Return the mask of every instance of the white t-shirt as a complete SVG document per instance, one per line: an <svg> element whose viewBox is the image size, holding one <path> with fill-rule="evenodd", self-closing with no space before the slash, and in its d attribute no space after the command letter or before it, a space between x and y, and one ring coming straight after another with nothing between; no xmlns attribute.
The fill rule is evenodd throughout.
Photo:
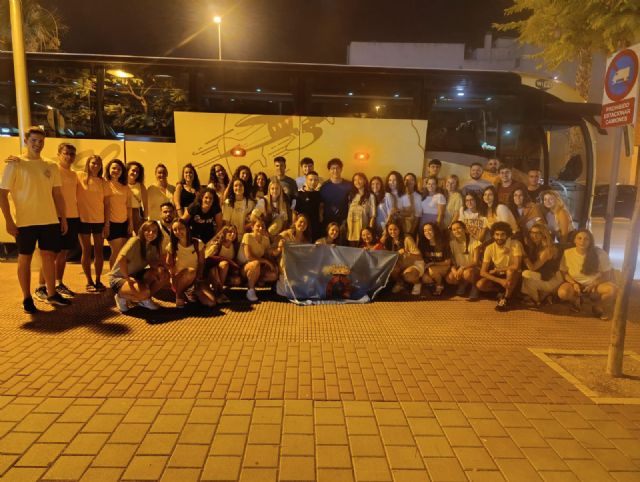
<svg viewBox="0 0 640 482"><path fill-rule="evenodd" d="M429 195L422 200L421 205L421 209L422 215L438 215L438 207L442 205L446 205L446 199L444 195L440 193L437 193L433 195Z"/></svg>
<svg viewBox="0 0 640 482"><path fill-rule="evenodd" d="M422 204L422 199L419 193L415 192L413 194L412 192L413 200L414 215L419 218L422 213L422 209L421 202ZM408 193L406 193L399 198L398 208L403 209L411 207L411 200Z"/></svg>
<svg viewBox="0 0 640 482"><path fill-rule="evenodd" d="M523 254L523 249L522 245L518 240L512 239L508 239L502 247L498 246L498 244L494 242L489 245L485 250L483 259L483 263L492 262L495 268L498 269L503 270L508 268L511 262L511 257L518 257L522 258Z"/></svg>
<svg viewBox="0 0 640 482"><path fill-rule="evenodd" d="M560 270L569 274L575 281L584 286L588 286L592 284L598 276L599 273L604 273L610 271L612 268L608 254L602 249L598 247L595 248L597 252L599 265L597 273L587 275L582 272L585 256L578 253L577 249L574 247L564 251L560 266Z"/></svg>
<svg viewBox="0 0 640 482"><path fill-rule="evenodd" d="M178 243L175 258L175 268L177 273L185 269L189 268L198 269L198 253L195 248L195 244L185 247ZM204 250L204 243L197 241L199 251ZM171 243L168 243L165 248L167 252L171 253Z"/></svg>
<svg viewBox="0 0 640 482"><path fill-rule="evenodd" d="M0 189L8 190L15 206L15 222L18 227L55 224L59 222L52 191L53 187L61 187L62 185L58 164L43 159L31 160L21 157L19 162L10 162L5 164Z"/></svg>
<svg viewBox="0 0 640 482"><path fill-rule="evenodd" d="M268 236L262 234L260 242L256 237L252 232L250 233L244 233L237 258L241 264L245 264L248 260L245 254L244 246L248 245L254 257L258 258L262 258L270 247L270 242Z"/></svg>
<svg viewBox="0 0 640 482"><path fill-rule="evenodd" d="M465 242L461 243L455 240L450 241L450 247L455 266L458 267L464 266L468 266L473 263L473 253L481 244L478 240L471 238L468 245L467 253L465 253Z"/></svg>

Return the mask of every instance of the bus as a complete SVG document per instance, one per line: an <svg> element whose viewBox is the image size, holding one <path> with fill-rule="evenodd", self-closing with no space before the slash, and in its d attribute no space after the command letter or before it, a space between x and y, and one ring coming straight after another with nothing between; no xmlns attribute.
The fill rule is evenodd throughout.
<svg viewBox="0 0 640 482"><path fill-rule="evenodd" d="M195 160L188 157L206 151L212 142L217 154L201 157L196 164L203 176L214 161L223 161L230 169L249 160L232 156L232 152L244 152L257 167L271 168L264 159L286 151L292 177L297 176L297 161L312 151L319 169L331 157L343 157L346 173L362 169L368 174L385 175L388 168L425 175L428 159L439 158L443 164L443 174L456 173L465 179L469 164L495 157L523 172L533 167L541 168L545 182L562 193L577 223L582 226L588 221L593 196L596 164L594 142L600 105L583 103L574 90L558 81L512 72L366 67L290 63L54 53L28 53L27 60L32 123L44 126L49 135L82 145L110 142L108 147L81 150L151 163L164 161L176 167ZM0 155L10 148L3 139L17 136L17 118L11 52L0 52L0 137ZM193 127L180 127L178 119L194 119L203 131L219 129L216 134L198 141L182 141ZM249 141L236 134L249 128L258 139ZM322 132L326 139L324 150L317 150L320 142L314 132ZM360 137L368 141L357 144Z"/></svg>

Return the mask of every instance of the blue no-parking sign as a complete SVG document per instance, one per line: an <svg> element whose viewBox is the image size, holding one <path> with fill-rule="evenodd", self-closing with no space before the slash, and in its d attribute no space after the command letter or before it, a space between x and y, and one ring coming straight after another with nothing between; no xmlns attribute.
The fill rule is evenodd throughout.
<svg viewBox="0 0 640 482"><path fill-rule="evenodd" d="M637 110L636 106L638 97L638 79L640 43L620 51L608 58L605 77L601 116L601 127L612 127L634 123Z"/></svg>

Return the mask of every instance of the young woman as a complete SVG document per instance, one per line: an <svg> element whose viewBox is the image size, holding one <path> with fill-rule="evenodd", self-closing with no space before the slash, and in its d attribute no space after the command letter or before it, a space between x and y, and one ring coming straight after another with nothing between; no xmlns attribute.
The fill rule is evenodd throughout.
<svg viewBox="0 0 640 482"><path fill-rule="evenodd" d="M268 195L258 201L252 215L255 218L260 217L264 220L269 236L273 239L288 227L291 217L290 205L286 196L283 191L282 187L279 182L270 182L268 189Z"/></svg>
<svg viewBox="0 0 640 482"><path fill-rule="evenodd" d="M104 238L108 231L108 221L110 212L109 203L110 189L106 181L102 179L103 167L101 156L93 155L87 159L84 172L78 173L77 202L80 219L79 238L82 250L81 263L86 279L86 292L106 291L105 285L101 281L103 266L103 250ZM94 256L95 283L91 273L91 261L92 251Z"/></svg>
<svg viewBox="0 0 640 482"><path fill-rule="evenodd" d="M212 239L215 234L222 226L222 212L219 204L217 195L213 189L206 188L203 193L201 199L190 205L185 211L182 218L188 225L191 232L191 236L198 239L205 244Z"/></svg>
<svg viewBox="0 0 640 482"><path fill-rule="evenodd" d="M454 221L458 219L459 212L463 205L463 199L459 189L460 184L459 177L454 174L447 176L445 183L445 192L444 192L447 202L445 209L444 224L446 227L450 227Z"/></svg>
<svg viewBox="0 0 640 482"><path fill-rule="evenodd" d="M252 225L252 231L244 234L242 240L238 260L242 267L243 274L247 277L248 283L247 299L251 302L256 302L258 299L255 289L256 284L261 280L267 282L275 282L278 277L278 270L276 265L273 260L274 253L271 249L271 244L267 234L264 222L260 219L256 219Z"/></svg>
<svg viewBox="0 0 640 482"><path fill-rule="evenodd" d="M185 211L196 199L200 189L200 183L198 175L194 166L190 162L183 167L182 171L181 178L176 187L174 195L174 204L178 216L183 216Z"/></svg>
<svg viewBox="0 0 640 482"><path fill-rule="evenodd" d="M113 269L117 257L120 250L134 231L133 227L132 206L132 193L127 183L127 177L124 163L118 159L113 159L107 164L105 175L109 196L109 215L105 224L105 230L111 250L110 263L110 268Z"/></svg>
<svg viewBox="0 0 640 482"><path fill-rule="evenodd" d="M541 192L541 196L545 212L545 217L546 223L556 240L561 244L567 245L571 240L574 230L573 221L570 213L560 195L557 191L549 190Z"/></svg>
<svg viewBox="0 0 640 482"><path fill-rule="evenodd" d="M377 207L376 220L378 230L383 233L387 224L392 221L397 223L399 215L400 199L405 193L403 178L401 174L397 171L391 171L387 176L384 187L385 191L383 203L379 203Z"/></svg>
<svg viewBox="0 0 640 482"><path fill-rule="evenodd" d="M166 248L168 265L172 286L176 294L176 308L183 308L186 304L187 298L192 296L205 306L212 307L216 304L215 295L208 286L208 282L204 277L204 270L205 260L204 249L205 245L198 239L192 238L184 220L179 219L172 222L172 230L170 243Z"/></svg>
<svg viewBox="0 0 640 482"><path fill-rule="evenodd" d="M136 236L130 238L119 253L114 266L110 273L110 286L115 294L114 298L118 309L122 312L126 312L129 308L128 301L136 303L143 307L153 310L158 309L158 305L152 301L152 296L166 285L169 278L162 256L162 239L157 222L153 221L146 221L141 226Z"/></svg>
<svg viewBox="0 0 640 482"><path fill-rule="evenodd" d="M458 219L464 223L468 232L473 239L482 242L486 239L486 234L488 230L486 224L486 219L480 215L478 208L480 203L476 194L470 190L465 194L464 201L465 206L460 208Z"/></svg>
<svg viewBox="0 0 640 482"><path fill-rule="evenodd" d="M559 271L560 255L560 250L554 243L549 229L543 223L539 222L532 225L525 240L525 247L523 261L526 267L522 274L522 283L521 292L528 297L535 306L539 305L555 292L562 282L562 276Z"/></svg>
<svg viewBox="0 0 640 482"><path fill-rule="evenodd" d="M445 197L441 192L438 186L438 179L434 177L427 177L424 182L424 193L421 205L420 231L426 223L435 223L441 226L443 225L447 201Z"/></svg>
<svg viewBox="0 0 640 482"><path fill-rule="evenodd" d="M303 214L299 214L296 219L291 228L280 233L278 247L280 251L285 243L309 244L312 242L310 226L307 216Z"/></svg>
<svg viewBox="0 0 640 482"><path fill-rule="evenodd" d="M609 257L605 251L595 246L594 239L592 233L584 228L576 232L574 238L575 247L565 250L561 261L560 268L564 281L558 289L558 296L561 300L570 302L573 310L579 313L581 308L581 295L583 294L589 297L593 302L592 312L594 316L604 320L609 319L603 308L614 299L617 291L616 286L611 280L611 265Z"/></svg>
<svg viewBox="0 0 640 482"><path fill-rule="evenodd" d="M155 169L155 174L156 182L147 188L148 209L146 209L146 214L150 220L161 220L161 205L167 202L173 203L173 196L175 192L175 186L168 183L168 170L164 164L158 164Z"/></svg>
<svg viewBox="0 0 640 482"><path fill-rule="evenodd" d="M217 302L221 304L230 302L229 298L223 293L224 286L230 273L235 276L239 276L239 266L236 260L237 255L239 251L239 241L237 238L237 230L235 226L224 226L209 243L205 246L205 255L206 259L205 270L209 273L209 278L214 288Z"/></svg>
<svg viewBox="0 0 640 482"><path fill-rule="evenodd" d="M253 191L253 186L251 169L245 165L241 165L236 168L231 178L231 185L227 187L227 191L231 190L232 188L233 181L239 179L243 182L246 194L250 197Z"/></svg>
<svg viewBox="0 0 640 482"><path fill-rule="evenodd" d="M449 245L451 255L452 265L450 270L445 279L448 284L459 286L456 293L459 297L464 295L468 286L471 285L470 299L478 298L479 294L475 286L479 276L479 250L481 243L469 234L463 221L458 220L453 222L451 226L451 238Z"/></svg>
<svg viewBox="0 0 640 482"><path fill-rule="evenodd" d="M366 251L372 251L383 250L385 246L383 246L376 236L374 228L364 227L361 231L359 247Z"/></svg>
<svg viewBox="0 0 640 482"><path fill-rule="evenodd" d="M210 170L209 181L207 186L215 191L219 199L223 199L225 191L229 184L229 177L225 167L217 163L212 166Z"/></svg>
<svg viewBox="0 0 640 482"><path fill-rule="evenodd" d="M510 196L510 200L509 207L513 214L518 224L521 235L526 237L526 234L534 224L543 222L543 216L539 205L529 200L529 198L526 192L526 188L516 188Z"/></svg>
<svg viewBox="0 0 640 482"><path fill-rule="evenodd" d="M513 233L516 234L519 228L514 215L506 205L498 203L496 187L492 186L488 186L483 192L482 201L478 208L480 215L485 218L485 227L489 229L494 223L499 221L508 223L511 227Z"/></svg>
<svg viewBox="0 0 640 482"><path fill-rule="evenodd" d="M133 161L126 164L127 182L132 194L132 215L134 231L136 233L140 226L147 216L146 211L148 211L148 197L147 190L144 184L144 167L138 162Z"/></svg>
<svg viewBox="0 0 640 482"><path fill-rule="evenodd" d="M224 225L235 225L240 238L250 226L250 215L255 207L255 202L249 198L249 194L245 189L245 183L240 179L236 179L232 181L232 188L228 190L227 195L222 206L222 216Z"/></svg>
<svg viewBox="0 0 640 482"><path fill-rule="evenodd" d="M388 216L386 212L384 184L382 178L378 176L373 176L370 181L370 192L374 195L376 206L376 226L375 231L378 236L382 235L384 228L384 223L381 223L381 219L385 219L385 224Z"/></svg>
<svg viewBox="0 0 640 482"><path fill-rule="evenodd" d="M444 284L444 280L448 273L451 265L451 259L449 251L449 247L444 234L440 229L437 223L428 223L423 226L422 235L419 239L418 248L424 260L424 266L425 270L421 280L423 284L433 287L433 296L441 296L445 288Z"/></svg>
<svg viewBox="0 0 640 482"><path fill-rule="evenodd" d="M421 258L419 249L411 236L404 234L400 226L393 222L389 222L386 227L382 242L385 250L397 252L400 257L393 270L390 277L394 284L392 291L394 293L401 293L405 288L404 284L409 283L413 285L412 294L419 295L421 290L421 285L420 280L424 272L424 262Z"/></svg>
<svg viewBox="0 0 640 482"><path fill-rule="evenodd" d="M257 201L267 196L268 192L270 181L266 174L261 171L256 174L253 181L252 198Z"/></svg>
<svg viewBox="0 0 640 482"><path fill-rule="evenodd" d="M375 227L376 204L374 195L370 193L369 186L369 181L364 173L358 172L352 176L352 183L353 187L348 196L348 201L349 207L347 217L347 240L351 246L357 246L360 238L360 232L363 227Z"/></svg>
<svg viewBox="0 0 640 482"><path fill-rule="evenodd" d="M339 245L340 228L339 224L335 222L332 222L327 225L326 230L326 236L316 240L316 244L320 245L323 244L335 246Z"/></svg>
<svg viewBox="0 0 640 482"><path fill-rule="evenodd" d="M404 177L405 194L402 195L399 200L399 213L402 221L403 229L407 234L415 235L422 212L421 211L422 196L417 191L417 179L415 173L407 173Z"/></svg>

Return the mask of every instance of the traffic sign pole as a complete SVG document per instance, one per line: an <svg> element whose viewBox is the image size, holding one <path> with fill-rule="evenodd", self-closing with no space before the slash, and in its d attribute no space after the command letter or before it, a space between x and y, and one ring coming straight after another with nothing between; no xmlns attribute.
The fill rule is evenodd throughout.
<svg viewBox="0 0 640 482"><path fill-rule="evenodd" d="M610 244L615 213L615 207L617 195L617 181L619 170L622 138L624 126L615 127L613 152L608 193L607 204L605 220L603 244L603 248L608 254L610 250Z"/></svg>

